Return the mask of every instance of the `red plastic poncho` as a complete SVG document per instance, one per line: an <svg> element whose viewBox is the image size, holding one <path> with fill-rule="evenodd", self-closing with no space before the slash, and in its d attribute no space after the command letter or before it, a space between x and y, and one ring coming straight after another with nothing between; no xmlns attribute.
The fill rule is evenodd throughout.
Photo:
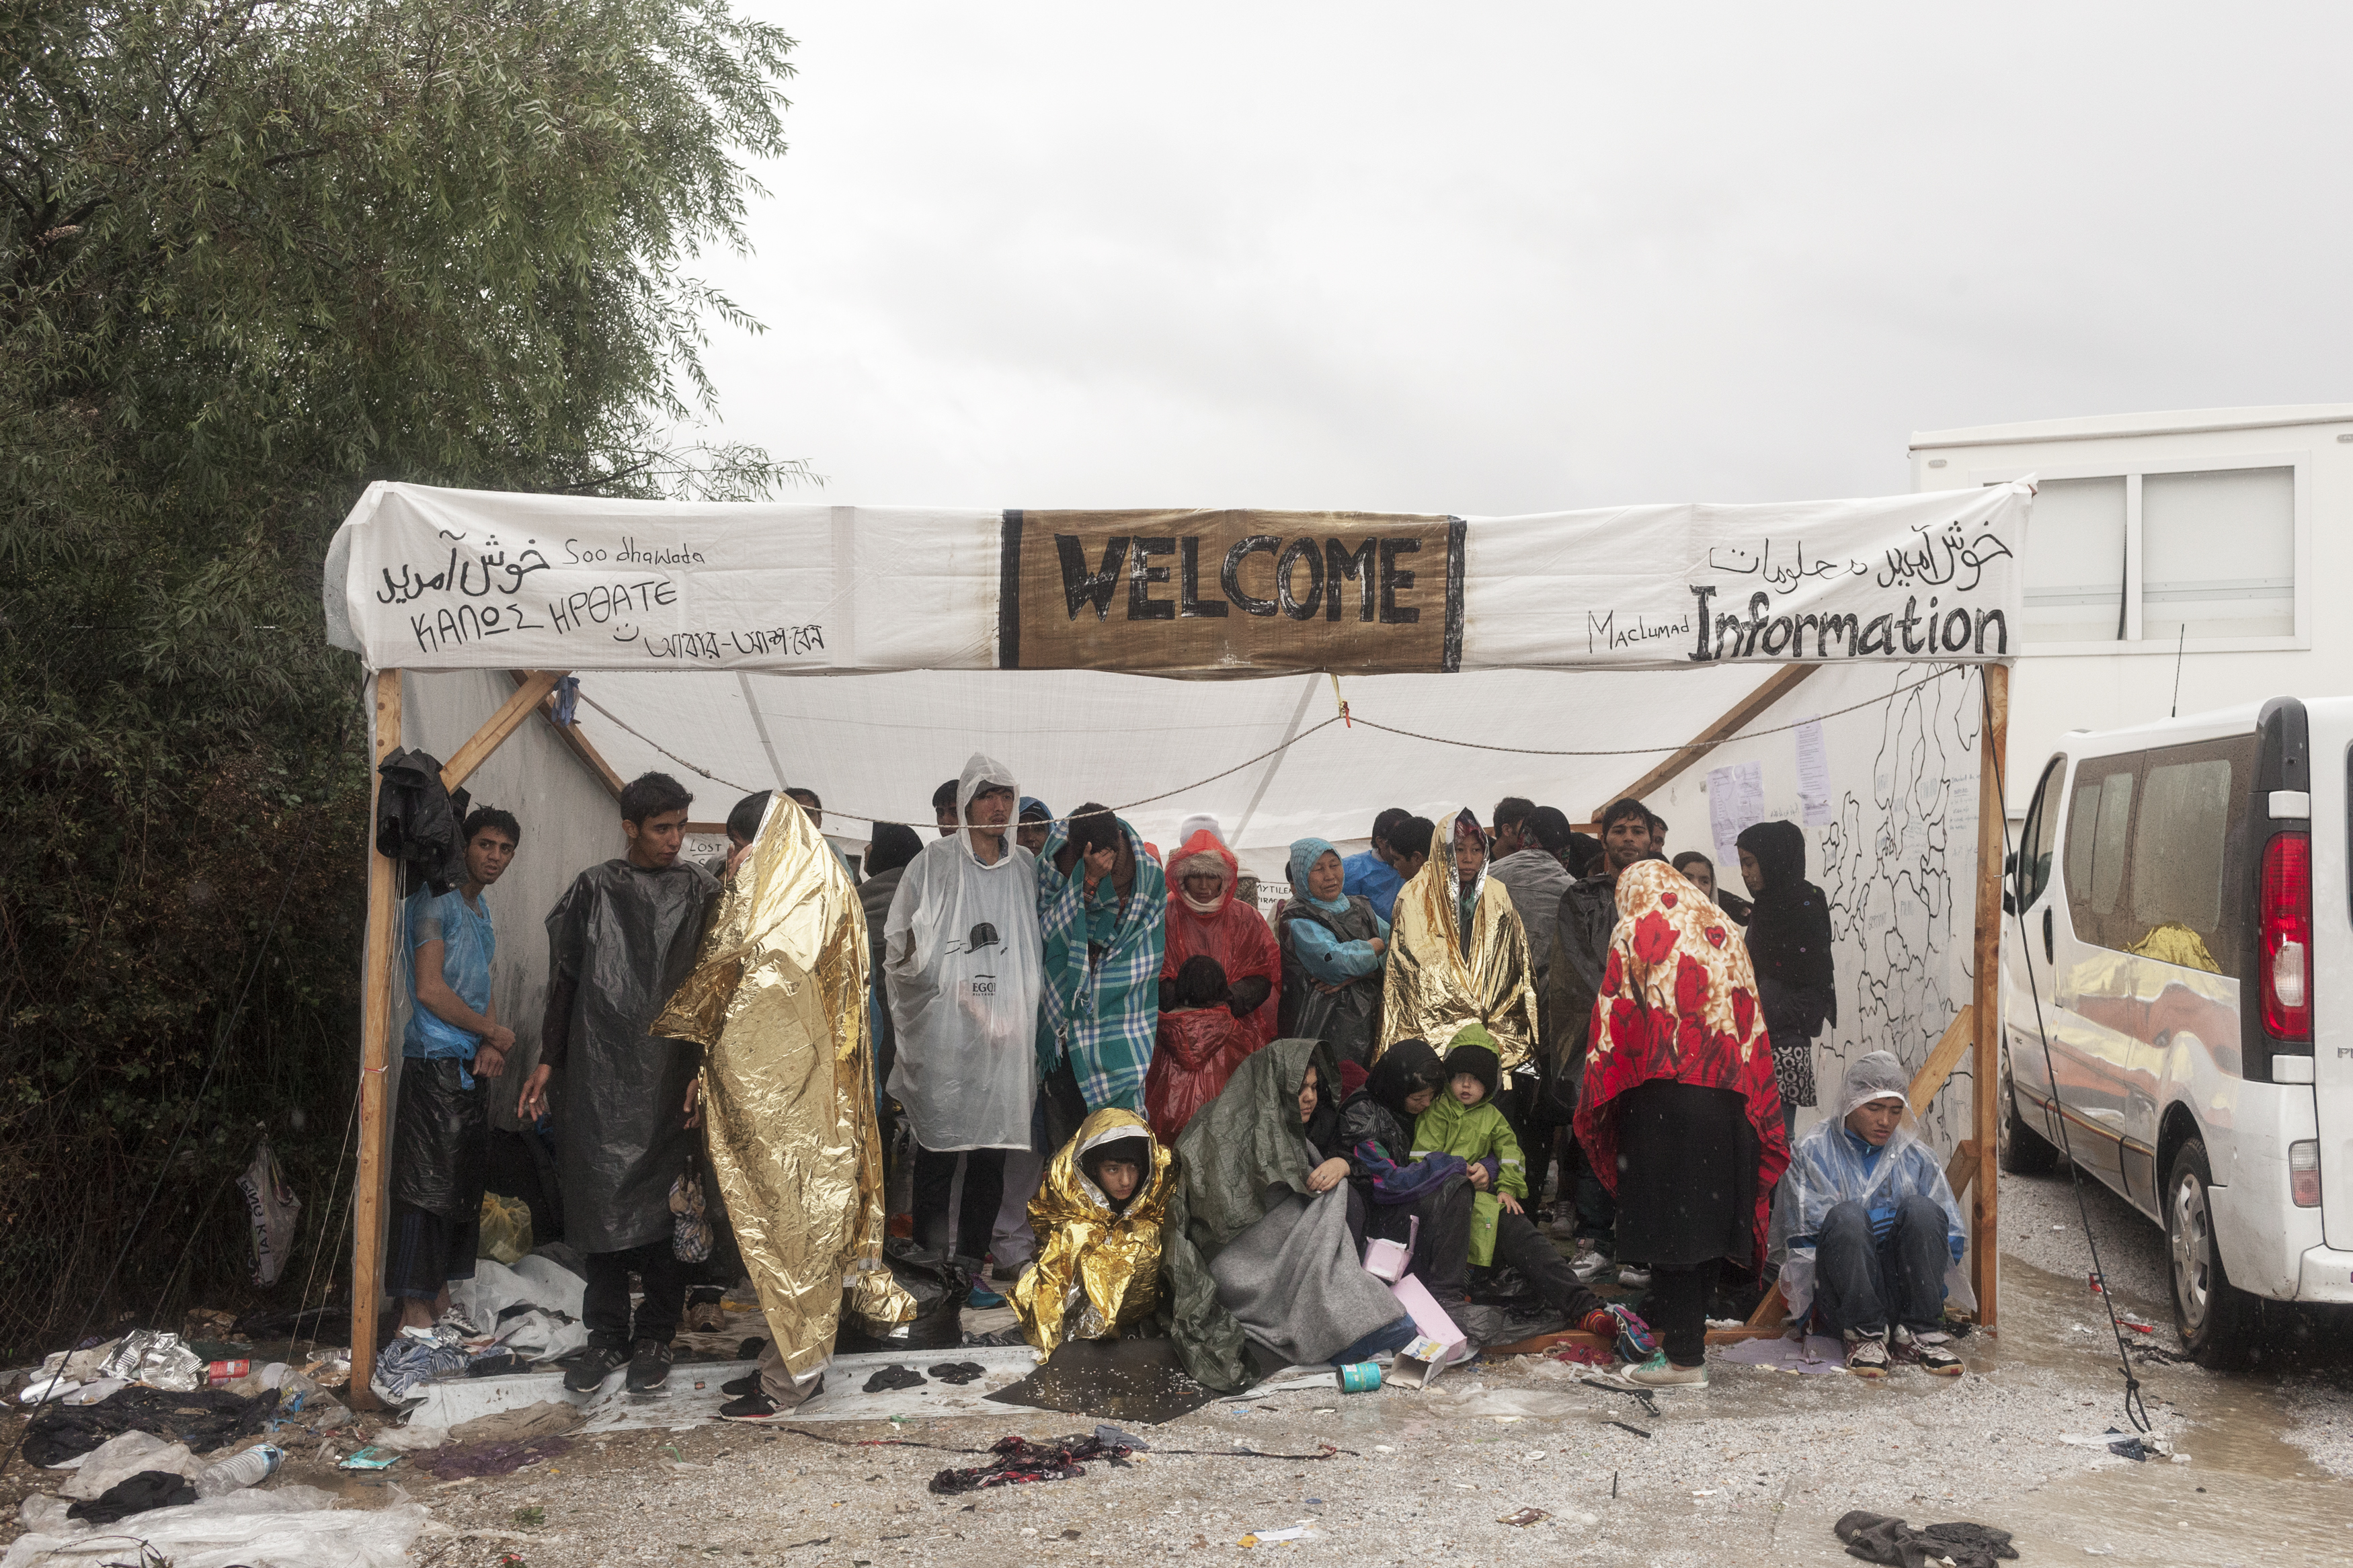
<svg viewBox="0 0 2353 1568"><path fill-rule="evenodd" d="M1172 1143L1196 1112L1220 1093L1235 1068L1257 1047L1249 1020L1234 1018L1228 1007L1212 1006L1166 1012L1159 1016L1154 1051L1145 1087L1145 1111L1154 1135L1165 1145Z"/></svg>
<svg viewBox="0 0 2353 1568"><path fill-rule="evenodd" d="M1187 960L1201 954L1218 961L1230 985L1252 975L1266 980L1269 988L1265 1002L1243 1017L1251 1050L1276 1037L1281 986L1281 946L1259 911L1234 900L1240 869L1234 854L1207 829L1197 831L1167 861L1169 899L1163 979L1174 979ZM1212 910L1205 914L1193 909L1183 889L1182 874L1187 863L1200 856L1212 856L1223 866L1224 884Z"/></svg>
<svg viewBox="0 0 2353 1568"><path fill-rule="evenodd" d="M1759 1145L1754 1258L1764 1258L1771 1193L1790 1158L1770 1049L1747 952L1720 910L1664 862L1646 859L1620 873L1616 889L1620 914L1592 1017L1588 1061L1574 1130L1603 1183L1614 1194L1619 1183L1616 1097L1655 1078L1741 1093Z"/></svg>

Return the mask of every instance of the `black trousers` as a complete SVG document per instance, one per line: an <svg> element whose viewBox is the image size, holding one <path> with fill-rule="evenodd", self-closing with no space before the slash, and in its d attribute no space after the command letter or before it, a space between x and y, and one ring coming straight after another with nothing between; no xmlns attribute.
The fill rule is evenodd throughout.
<svg viewBox="0 0 2353 1568"><path fill-rule="evenodd" d="M1641 1307L1642 1317L1659 1335L1667 1359L1675 1365L1698 1366L1705 1361L1706 1310L1716 1281L1720 1259L1710 1258L1695 1264L1652 1265L1652 1286Z"/></svg>
<svg viewBox="0 0 2353 1568"><path fill-rule="evenodd" d="M1410 1221L1417 1216L1420 1222L1409 1268L1441 1305L1457 1305L1467 1298L1467 1258L1474 1191L1465 1177L1453 1176L1406 1205L1384 1205L1367 1198L1364 1234L1372 1237L1405 1242L1413 1231Z"/></svg>
<svg viewBox="0 0 2353 1568"><path fill-rule="evenodd" d="M1499 1214L1494 1250L1495 1263L1510 1267L1536 1288L1546 1304L1567 1315L1574 1324L1606 1305L1578 1279L1557 1249L1525 1215Z"/></svg>
<svg viewBox="0 0 2353 1568"><path fill-rule="evenodd" d="M1833 1334L1853 1330L1871 1334L1883 1333L1892 1320L1918 1333L1942 1328L1946 1275L1951 1261L1945 1211L1935 1200L1915 1194L1902 1200L1887 1237L1874 1238L1865 1208L1850 1200L1830 1209L1817 1240L1816 1314Z"/></svg>
<svg viewBox="0 0 2353 1568"><path fill-rule="evenodd" d="M913 1241L924 1249L984 1260L988 1255L996 1218L1002 1198L1006 1151L997 1148L938 1153L917 1146L913 1160L912 1209ZM959 1161L965 1165L961 1201L951 1215L950 1203Z"/></svg>
<svg viewBox="0 0 2353 1568"><path fill-rule="evenodd" d="M682 1312L687 1267L676 1258L670 1236L622 1251L583 1255L586 1281L582 1315L592 1346L627 1352L634 1341L649 1340L666 1343L674 1338ZM628 1278L633 1270L639 1276L643 1296L632 1323Z"/></svg>

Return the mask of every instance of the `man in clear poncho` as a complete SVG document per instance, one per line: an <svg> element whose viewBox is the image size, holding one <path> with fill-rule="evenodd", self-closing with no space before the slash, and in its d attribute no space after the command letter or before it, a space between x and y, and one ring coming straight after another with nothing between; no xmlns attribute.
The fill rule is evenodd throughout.
<svg viewBox="0 0 2353 1568"><path fill-rule="evenodd" d="M888 1088L908 1114L917 1147L913 1171L914 1240L925 1248L977 1261L987 1256L1002 1191L1006 1151L1029 1149L1038 1079L1036 1041L1043 979L1035 858L1012 837L1018 789L1009 768L975 753L956 783L956 832L929 843L903 872L886 921L884 965L897 1051ZM950 1199L959 1163L965 1167L961 1201L951 1215Z"/></svg>
<svg viewBox="0 0 2353 1568"><path fill-rule="evenodd" d="M1810 1306L1825 1328L1843 1338L1849 1370L1865 1377L1885 1376L1893 1361L1915 1363L1934 1373L1957 1376L1962 1368L1941 1328L1947 1298L1972 1308L1976 1300L1959 1267L1967 1235L1961 1212L1933 1152L1923 1143L1908 1102L1908 1075L1893 1054L1873 1051L1850 1065L1830 1116L1799 1139L1779 1187L1772 1223L1771 1251L1782 1259L1779 1278L1793 1321L1802 1321Z"/></svg>

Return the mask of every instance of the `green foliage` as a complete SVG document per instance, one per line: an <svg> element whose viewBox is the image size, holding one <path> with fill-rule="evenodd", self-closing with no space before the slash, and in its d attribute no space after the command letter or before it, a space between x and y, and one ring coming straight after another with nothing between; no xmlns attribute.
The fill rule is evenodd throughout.
<svg viewBox="0 0 2353 1568"><path fill-rule="evenodd" d="M0 0L0 1356L74 1327L138 1210L249 973L253 986L184 1154L110 1304L161 1311L160 1291L219 1289L241 1272L243 1212L225 1184L266 1121L313 1211L323 1204L352 1102L367 784L356 662L325 646L318 586L328 539L368 481L389 478L488 489L756 496L806 474L752 447L681 444L713 401L698 356L709 322L757 327L688 270L705 246L739 246L751 160L780 155L789 39L713 0L144 0L138 4Z"/></svg>

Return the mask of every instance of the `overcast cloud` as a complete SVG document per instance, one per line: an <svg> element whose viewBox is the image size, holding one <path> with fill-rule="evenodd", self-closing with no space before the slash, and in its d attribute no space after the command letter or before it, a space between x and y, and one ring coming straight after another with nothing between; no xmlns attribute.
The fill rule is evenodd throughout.
<svg viewBox="0 0 2353 1568"><path fill-rule="evenodd" d="M1671 7L801 4L753 5L800 39L787 158L759 172L772 194L752 215L753 259L708 258L704 269L769 326L757 339L719 331L712 349L729 436L807 459L829 479L821 498L860 504L1238 505L1503 513L1630 501L1758 500L1905 490L1911 430L2034 417L2353 398L2348 364L2345 10L2233 6Z"/></svg>

